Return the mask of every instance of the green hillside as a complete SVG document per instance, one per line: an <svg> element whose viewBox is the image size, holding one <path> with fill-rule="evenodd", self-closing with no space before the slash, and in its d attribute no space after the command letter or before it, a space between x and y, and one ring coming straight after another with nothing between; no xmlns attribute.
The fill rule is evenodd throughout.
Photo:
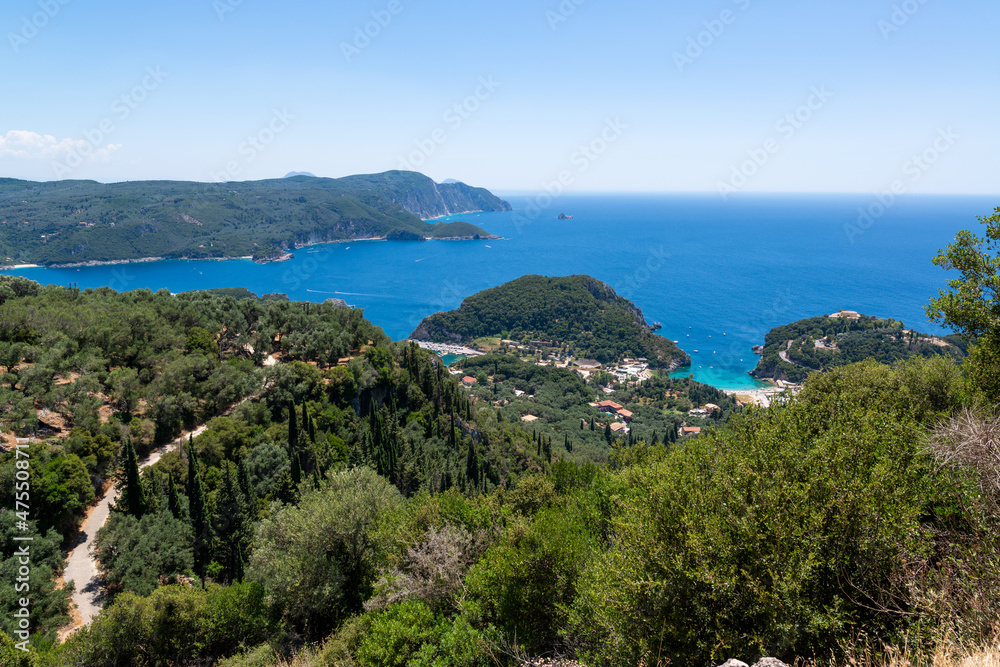
<svg viewBox="0 0 1000 667"><path fill-rule="evenodd" d="M243 288L181 294L45 287L21 277L0 276L0 508L0 589L0 665L28 667L283 667L427 665L446 667L520 667L526 664L641 665L715 665L732 656L760 665L986 665L996 661L964 659L980 647L996 647L1000 602L1000 499L996 297L987 303L981 291L941 292L928 310L977 343L960 366L949 354L923 354L926 344L946 350L954 343L912 332L896 321L863 317L806 319L770 332L766 351L803 363L817 353L875 357L808 376L801 391L754 410L693 379L656 376L622 386L605 402L598 378L501 354L467 359L453 376L438 358L409 341L394 342L353 308L254 297ZM594 278L529 276L469 298L460 310L429 318L422 328L448 336L478 313L488 327L519 325L525 337L544 330L571 345L605 346L610 331L638 350L651 336L640 311ZM95 557L103 583L102 612L61 644L56 637L69 621L79 555ZM943 256L995 284L997 259L969 251L967 233ZM118 490L104 526L81 537L81 521L114 479ZM140 470L142 455L171 441L155 464ZM12 593L13 581L30 586L30 602ZM953 291L979 284L966 278L948 283Z"/></svg>
<svg viewBox="0 0 1000 667"><path fill-rule="evenodd" d="M668 339L652 334L638 306L617 295L608 285L589 276L552 277L529 275L466 298L458 310L435 314L425 319L410 337L416 340L467 343L486 336L520 339L541 339L553 346L571 348L575 357L595 359L602 362L613 362L629 356L646 358L654 368L678 368L690 363L689 357Z"/></svg>
<svg viewBox="0 0 1000 667"><path fill-rule="evenodd" d="M464 210L508 210L510 205L487 192L458 183L442 185L419 173L397 172L333 179L300 176L262 181L211 183L158 181L106 184L87 181L32 182L0 178L0 264L35 263L43 265L130 260L152 257L181 258L258 257L265 260L280 257L283 251L313 243L364 238L383 238L396 229L426 237L441 234L441 227L421 220ZM488 232L463 222L469 236L489 237Z"/></svg>
<svg viewBox="0 0 1000 667"><path fill-rule="evenodd" d="M939 338L907 329L903 323L890 319L880 319L862 315L855 318L821 316L802 320L772 329L766 336L760 360L751 375L760 379L777 379L800 382L812 371L823 371L872 358L881 363L890 364L916 357L926 357L942 355L958 360L965 357L967 344L957 335Z"/></svg>
<svg viewBox="0 0 1000 667"><path fill-rule="evenodd" d="M455 221L457 222L436 223L427 235L429 238L444 239L470 239L483 237L483 229L464 221ZM486 238L496 238L495 236L487 235Z"/></svg>

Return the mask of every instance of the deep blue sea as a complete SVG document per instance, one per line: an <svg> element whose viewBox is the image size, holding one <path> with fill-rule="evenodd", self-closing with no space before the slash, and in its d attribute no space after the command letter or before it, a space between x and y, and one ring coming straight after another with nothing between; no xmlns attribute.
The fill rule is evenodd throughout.
<svg viewBox="0 0 1000 667"><path fill-rule="evenodd" d="M906 196L885 208L867 195L740 195L724 200L716 195L565 195L541 209L535 196L507 196L515 211L457 216L504 237L502 241L350 242L301 249L287 262L259 266L247 260L213 261L175 261L69 269L24 269L6 272L49 283L95 287L167 289L173 292L240 285L260 294L282 291L297 301L340 298L357 307L395 339L405 338L427 314L457 307L465 296L530 273L549 275L589 274L604 281L642 308L648 322L662 322L661 334L675 341L692 356L695 379L723 388L751 388L758 384L745 374L757 363L751 350L773 326L842 309L901 320L919 330L935 333L944 331L926 319L923 308L949 276L930 262L938 249L948 245L960 229L981 230L977 217L989 215L998 204L996 196ZM873 216L859 221L859 208L872 210ZM574 219L558 221L560 212Z"/></svg>

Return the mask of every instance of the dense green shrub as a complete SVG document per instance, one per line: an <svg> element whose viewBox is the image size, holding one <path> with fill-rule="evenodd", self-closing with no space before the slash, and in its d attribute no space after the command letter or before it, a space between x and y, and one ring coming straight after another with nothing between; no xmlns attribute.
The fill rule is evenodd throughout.
<svg viewBox="0 0 1000 667"><path fill-rule="evenodd" d="M112 593L131 592L141 595L148 595L155 590L161 577L173 578L179 575L189 575L193 573L193 539L188 522L176 519L165 507L158 511L144 515L141 519L121 512L113 512L108 521L96 536L94 552L106 583Z"/></svg>
<svg viewBox="0 0 1000 667"><path fill-rule="evenodd" d="M394 487L370 469L362 468L331 475L318 490L307 490L296 507L287 507L262 523L258 530L255 549L251 558L248 577L263 584L271 601L282 608L291 622L318 638L329 632L337 621L362 610L362 604L370 595L379 570L386 565L389 548L386 539L401 516L402 498Z"/></svg>
<svg viewBox="0 0 1000 667"><path fill-rule="evenodd" d="M146 598L128 592L119 596L92 624L72 637L63 651L62 664L92 667L164 667L187 664L204 664L263 641L277 629L264 600L264 593L260 586L250 583L223 587L213 585L205 589L176 585L160 587Z"/></svg>
<svg viewBox="0 0 1000 667"><path fill-rule="evenodd" d="M594 526L586 512L572 503L567 507L554 507L541 510L532 521L515 521L505 532L499 543L492 547L469 573L467 584L471 596L479 601L486 621L499 627L511 638L534 654L548 653L562 643L560 636L566 625L569 608L576 596L577 579L598 550L598 542L593 532Z"/></svg>
<svg viewBox="0 0 1000 667"><path fill-rule="evenodd" d="M923 523L935 501L935 478L919 436L917 420L936 413L910 403L906 394L905 373L869 362L813 379L798 400L783 408L737 416L721 433L692 441L661 459L625 471L630 489L613 520L615 536L611 549L594 560L583 575L572 621L575 633L597 662L607 665L658 659L707 662L731 655L813 655L829 651L861 626L871 635L888 639L904 623L905 599L900 599L899 576L906 562L923 559L931 551L931 538Z"/></svg>

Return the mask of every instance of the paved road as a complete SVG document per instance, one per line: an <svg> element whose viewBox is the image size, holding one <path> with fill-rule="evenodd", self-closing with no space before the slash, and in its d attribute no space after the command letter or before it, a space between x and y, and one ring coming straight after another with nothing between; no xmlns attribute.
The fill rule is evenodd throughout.
<svg viewBox="0 0 1000 667"><path fill-rule="evenodd" d="M101 609L104 599L104 593L96 562L91 552L96 534L109 518L111 507L118 495L113 485L88 514L80 530L77 545L68 555L63 580L76 582L73 597L79 616L72 626L64 629L60 634L66 636L80 627L88 625ZM206 430L207 425L201 425L193 431L185 434L170 443L155 450L145 459L140 462L140 470L153 465L167 453L187 442L189 436L197 437Z"/></svg>

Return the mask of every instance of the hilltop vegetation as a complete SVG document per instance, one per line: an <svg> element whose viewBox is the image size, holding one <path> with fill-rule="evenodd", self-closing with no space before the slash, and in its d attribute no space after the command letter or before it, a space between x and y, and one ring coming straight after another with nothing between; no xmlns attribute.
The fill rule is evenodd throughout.
<svg viewBox="0 0 1000 667"><path fill-rule="evenodd" d="M86 181L31 182L0 178L0 262L55 264L133 260L152 257L175 258L217 258L250 256L265 261L280 258L285 251L313 243L362 238L383 238L395 230L427 237L458 236L489 238L488 232L467 223L432 224L421 220L467 210L509 211L509 204L486 191L459 183L440 185L419 173L397 172L333 179L300 176L262 181L207 183L157 181L104 184Z"/></svg>
<svg viewBox="0 0 1000 667"><path fill-rule="evenodd" d="M629 356L647 358L653 368L678 368L689 364L691 359L671 341L652 333L639 308L617 294L606 284L588 276L552 277L529 275L465 298L458 310L434 314L426 318L411 335L410 339L446 343L470 343L479 338L491 336L507 339L545 340L550 346L568 348L569 353L579 358L595 359L603 363L616 361Z"/></svg>
<svg viewBox="0 0 1000 667"><path fill-rule="evenodd" d="M770 378L799 382L811 371L826 371L870 358L888 364L916 357L931 357L941 355L960 361L966 355L967 343L956 335L939 338L907 329L903 323L890 319L880 319L862 315L857 318L820 316L773 328L766 336L760 360L751 375L760 379Z"/></svg>
<svg viewBox="0 0 1000 667"><path fill-rule="evenodd" d="M515 400L497 407L492 396L531 390L540 408L573 412L593 389L569 371L493 355L464 362L480 387L461 388L436 359L410 343L393 343L348 309L195 294L78 292L2 278L0 320L22 347L4 358L4 426L19 403L63 412L66 372L97 377L87 394L134 395L109 380L119 368L138 369L135 430L122 403L96 423L31 445L32 497L64 499L30 515L38 561L32 565L34 652L20 653L9 636L12 593L0 598L0 663L29 667L193 667L212 663L228 667L432 665L436 667L514 666L527 656L571 657L590 667L666 664L714 665L734 656L751 664L764 655L819 664L924 664L955 647L995 646L1000 618L1000 443L997 295L974 287L996 282L1000 258L966 262L976 240L965 236L941 256L964 274L931 303L930 312L957 325L973 346L961 366L947 355L917 356L888 365L872 359L809 375L801 392L764 409L738 409L696 382L658 378L622 390L622 401L635 406L636 440L614 440L604 464L568 456L593 443L549 418L525 426ZM59 529L47 512L59 506L81 508L96 489L89 465L111 461L122 493L96 550L113 598L94 623L58 647L45 642L65 613L65 591L57 591ZM200 357L210 370L229 365L248 380L231 413L212 418L205 433L140 476L135 463L153 386L180 403L206 410L206 387L174 385L162 380L171 364ZM697 437L663 444L639 427L644 407L681 408L681 401L718 403L726 414ZM110 332L86 333L95 306L153 334L113 360ZM227 333L230 326L272 335L273 367L243 355ZM0 513L0 587L12 580L16 565L10 512ZM334 362L329 352L341 332L359 346ZM1 491L12 488L12 457L0 458ZM1000 240L1000 210L989 228L990 239ZM57 377L48 393L34 389L45 376Z"/></svg>
<svg viewBox="0 0 1000 667"><path fill-rule="evenodd" d="M490 238L499 238L492 235L484 234L482 229L470 223L459 221L453 222L440 222L435 224L428 234L428 238L441 239L467 239Z"/></svg>

